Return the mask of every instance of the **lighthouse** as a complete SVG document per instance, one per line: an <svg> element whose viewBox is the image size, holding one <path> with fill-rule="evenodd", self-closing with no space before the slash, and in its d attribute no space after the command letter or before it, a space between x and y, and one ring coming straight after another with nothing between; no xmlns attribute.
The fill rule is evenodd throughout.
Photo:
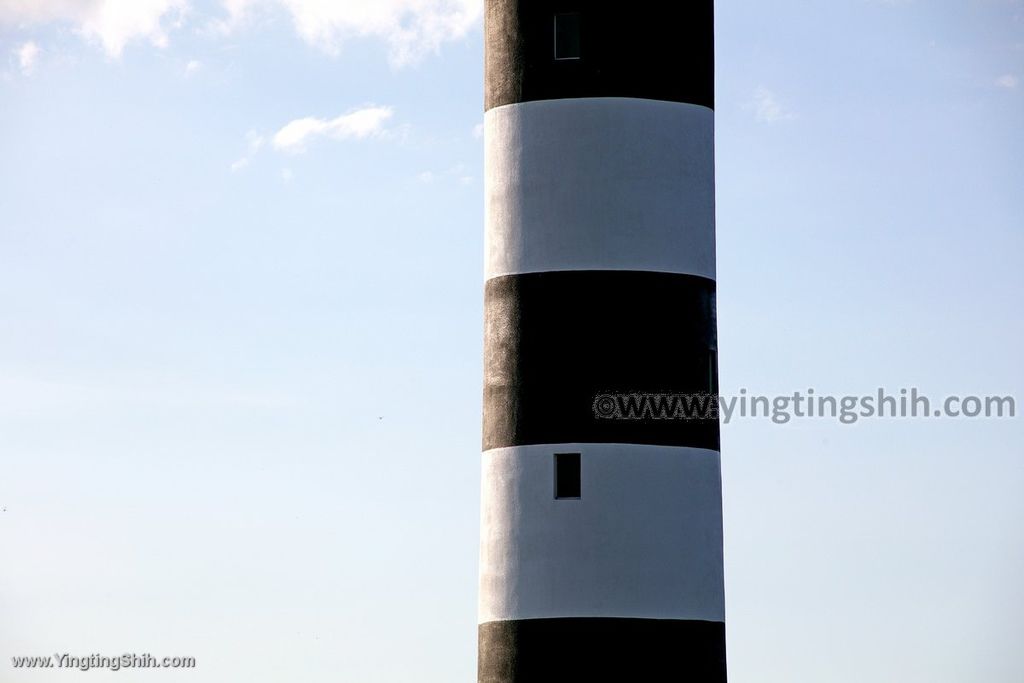
<svg viewBox="0 0 1024 683"><path fill-rule="evenodd" d="M485 0L485 326L478 653L479 683L634 681L722 682L726 680L720 439L717 414L660 414L635 407L662 397L714 396L718 392L715 258L713 1L615 3L611 0Z"/></svg>

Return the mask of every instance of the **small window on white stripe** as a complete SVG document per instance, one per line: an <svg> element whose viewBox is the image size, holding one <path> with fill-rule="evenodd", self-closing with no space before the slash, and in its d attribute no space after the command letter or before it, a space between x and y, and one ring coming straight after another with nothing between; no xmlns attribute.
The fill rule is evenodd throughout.
<svg viewBox="0 0 1024 683"><path fill-rule="evenodd" d="M581 453L559 453L554 455L555 493L555 499L581 499Z"/></svg>

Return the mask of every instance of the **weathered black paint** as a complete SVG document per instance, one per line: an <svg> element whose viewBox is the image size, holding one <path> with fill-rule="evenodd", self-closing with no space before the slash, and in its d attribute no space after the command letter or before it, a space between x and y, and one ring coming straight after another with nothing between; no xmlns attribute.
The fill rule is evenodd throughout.
<svg viewBox="0 0 1024 683"><path fill-rule="evenodd" d="M557 271L493 277L485 283L484 449L534 444L581 443L626 443L719 449L719 424L717 419L671 420L608 420L595 417L593 402L598 394L631 392L654 393L717 393L717 378L714 280L692 275L634 271Z"/></svg>
<svg viewBox="0 0 1024 683"><path fill-rule="evenodd" d="M647 683L658 682L723 683L727 682L724 622L607 618L558 618L491 622L480 625L478 631L479 648L478 683Z"/></svg>
<svg viewBox="0 0 1024 683"><path fill-rule="evenodd" d="M713 0L690 0L674 2L591 0L486 0L485 29L485 110L506 104L547 99L587 97L635 97L714 106L714 55ZM560 61L554 58L554 15L579 11L581 22L581 59Z"/></svg>

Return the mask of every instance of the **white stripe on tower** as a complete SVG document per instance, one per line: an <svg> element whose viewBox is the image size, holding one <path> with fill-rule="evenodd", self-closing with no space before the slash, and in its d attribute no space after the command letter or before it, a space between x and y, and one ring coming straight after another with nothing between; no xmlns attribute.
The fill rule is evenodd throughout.
<svg viewBox="0 0 1024 683"><path fill-rule="evenodd" d="M724 621L724 597L720 570L722 560L720 463L718 452L694 448L611 444L559 444L501 448L488 451L484 456L479 621L566 617L609 617ZM581 453L581 499L572 501L557 500L552 494L552 451Z"/></svg>
<svg viewBox="0 0 1024 683"><path fill-rule="evenodd" d="M715 279L715 232L706 228L714 225L714 113L706 106L632 98L578 98L510 104L490 109L485 115L485 277L555 270L631 270L685 273Z"/></svg>

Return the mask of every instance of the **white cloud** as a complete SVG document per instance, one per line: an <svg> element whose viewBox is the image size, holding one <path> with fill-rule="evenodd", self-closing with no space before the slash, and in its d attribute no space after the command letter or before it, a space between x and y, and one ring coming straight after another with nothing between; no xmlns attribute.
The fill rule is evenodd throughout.
<svg viewBox="0 0 1024 683"><path fill-rule="evenodd" d="M229 31L237 27L245 18L254 4L254 0L221 0L222 5L228 14L228 19L218 22L218 27L225 31Z"/></svg>
<svg viewBox="0 0 1024 683"><path fill-rule="evenodd" d="M189 61L188 61L185 67L185 71L186 75L191 75L195 73L201 69L202 65L200 61L194 59Z"/></svg>
<svg viewBox="0 0 1024 683"><path fill-rule="evenodd" d="M87 40L98 42L109 56L116 57L121 54L126 44L135 40L146 40L159 47L167 45L167 30L180 27L184 13L188 10L188 0L0 0L0 22L19 25L49 22L69 23Z"/></svg>
<svg viewBox="0 0 1024 683"><path fill-rule="evenodd" d="M999 87L1007 89L1015 89L1019 84L1019 79L1010 73L997 78L995 83Z"/></svg>
<svg viewBox="0 0 1024 683"><path fill-rule="evenodd" d="M330 54L337 54L344 42L357 37L372 37L384 40L390 47L389 56L393 65L400 66L415 62L428 54L436 52L444 42L461 38L477 23L482 13L482 0L221 0L229 15L228 21L221 23L224 28L236 27L255 7L282 7L290 16L297 32L303 40Z"/></svg>
<svg viewBox="0 0 1024 683"><path fill-rule="evenodd" d="M796 118L795 114L783 106L775 94L764 86L759 86L754 90L752 105L757 120L766 123L774 123L782 121L791 120Z"/></svg>
<svg viewBox="0 0 1024 683"><path fill-rule="evenodd" d="M309 140L319 137L328 137L340 140L351 139L360 139L382 135L385 131L384 124L393 114L391 107L375 106L368 106L342 115L330 120L311 117L300 118L289 122L274 135L272 142L275 149L290 153L299 153L304 151Z"/></svg>
<svg viewBox="0 0 1024 683"><path fill-rule="evenodd" d="M338 140L363 139L373 137L400 141L408 132L405 126L394 129L385 129L385 122L393 116L393 108L370 105L347 113L332 119L308 117L293 120L276 132L268 141L275 150L291 154L304 152L308 144L316 138L325 137ZM247 132L247 149L245 154L231 164L231 171L236 172L249 165L252 160L268 142L265 136L254 130ZM293 176L291 169L284 169L281 174L283 181L290 182Z"/></svg>
<svg viewBox="0 0 1024 683"><path fill-rule="evenodd" d="M17 58L18 64L23 74L27 75L31 73L37 60L40 50L37 44L33 41L29 41L24 43L14 51Z"/></svg>
<svg viewBox="0 0 1024 683"><path fill-rule="evenodd" d="M345 42L357 38L375 38L388 43L390 60L395 67L412 63L431 53L437 52L443 43L464 37L480 21L483 0L219 0L227 18L213 21L214 26L227 33L248 23L247 19L258 12L271 15L279 11L285 13L302 39L329 54L337 54ZM169 32L182 26L185 17L191 10L192 0L0 0L0 24L19 26L51 22L70 24L74 30L89 41L97 43L112 57L118 57L131 41L147 41L159 47L167 45Z"/></svg>
<svg viewBox="0 0 1024 683"><path fill-rule="evenodd" d="M472 137L476 139L482 139L484 134L484 123L477 123L472 130Z"/></svg>
<svg viewBox="0 0 1024 683"><path fill-rule="evenodd" d="M231 171L237 171L249 164L252 159L262 147L265 141L263 136L254 131L249 131L247 134L248 146L246 154L231 164Z"/></svg>

